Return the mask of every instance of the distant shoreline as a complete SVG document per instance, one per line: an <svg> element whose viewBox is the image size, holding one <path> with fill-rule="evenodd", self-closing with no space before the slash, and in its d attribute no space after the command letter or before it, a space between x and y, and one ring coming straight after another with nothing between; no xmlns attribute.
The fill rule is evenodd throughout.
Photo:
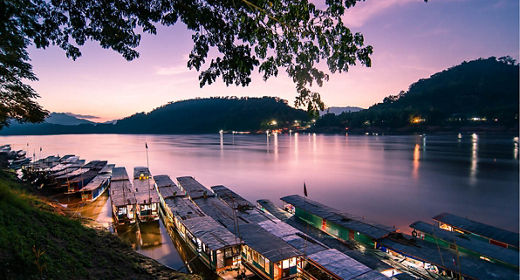
<svg viewBox="0 0 520 280"><path fill-rule="evenodd" d="M468 134L475 133L489 135L504 135L519 136L519 132L518 128L514 129L496 129L468 127L463 127L458 129L445 129L441 128L429 129L396 129L388 130L375 128L344 130L339 129L295 131L291 134L297 133L301 134L312 133L323 135L341 135L345 134L356 135L418 135L422 134L441 135L457 134L459 133ZM49 136L72 135L218 135L218 132L210 133L211 132L191 133L168 133L146 132L141 133L129 132L83 132L81 133L70 133L26 134L0 134L0 137L23 136ZM238 135L265 135L265 133L252 132L247 134L235 134ZM279 135L288 135L291 133L283 132ZM229 135L233 133L229 132L224 132L225 135Z"/></svg>

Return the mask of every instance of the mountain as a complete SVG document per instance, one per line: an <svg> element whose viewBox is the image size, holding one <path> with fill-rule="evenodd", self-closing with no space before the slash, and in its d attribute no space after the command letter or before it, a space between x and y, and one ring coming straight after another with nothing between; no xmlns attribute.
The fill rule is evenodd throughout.
<svg viewBox="0 0 520 280"><path fill-rule="evenodd" d="M89 124L93 124L94 122L84 119L73 116L71 114L65 113L59 113L53 112L49 114L49 115L45 120L46 124L47 123L62 125L70 125Z"/></svg>
<svg viewBox="0 0 520 280"><path fill-rule="evenodd" d="M476 126L488 126L512 128L517 127L519 106L519 65L509 57L496 58L491 57L486 59L479 59L463 63L435 74L426 79L422 79L410 85L408 91L386 97L381 103L376 104L365 110L352 113L344 113L339 116L326 115L316 122L316 128L328 130L334 127L343 131L347 128L354 129L358 128L365 129L371 128L384 129L439 127Z"/></svg>
<svg viewBox="0 0 520 280"><path fill-rule="evenodd" d="M333 107L328 107L328 108L322 111L320 111L320 116L329 113L337 115L339 115L344 112L357 112L365 109L364 108L348 106L344 107L337 107L331 106Z"/></svg>
<svg viewBox="0 0 520 280"><path fill-rule="evenodd" d="M31 127L38 126L44 124L51 124L72 126L76 125L85 124L94 124L94 122L76 117L71 115L67 113L62 113L52 112L45 118L44 122L35 124L33 123L21 123L17 121L11 122L9 127Z"/></svg>
<svg viewBox="0 0 520 280"><path fill-rule="evenodd" d="M246 97L242 98L231 97L229 98L208 98L184 100L170 103L155 109L148 113L138 113L118 121L114 124L99 124L85 123L77 125L65 125L48 123L12 126L0 130L0 135L48 134L89 133L184 133L215 133L221 130L250 131L256 131L260 129L272 129L283 126L292 126L295 120L308 121L310 116L304 111L289 106L285 100L274 97L250 98ZM275 120L277 125L272 125Z"/></svg>

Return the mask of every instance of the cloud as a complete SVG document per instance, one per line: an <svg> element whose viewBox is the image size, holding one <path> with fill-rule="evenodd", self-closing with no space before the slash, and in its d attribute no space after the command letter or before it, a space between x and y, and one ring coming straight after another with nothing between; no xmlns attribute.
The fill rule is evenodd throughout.
<svg viewBox="0 0 520 280"><path fill-rule="evenodd" d="M85 119L100 119L100 117L92 115L77 114L69 112L65 112L65 114L66 114L73 117Z"/></svg>
<svg viewBox="0 0 520 280"><path fill-rule="evenodd" d="M190 71L186 65L185 64L183 65L177 65L169 67L160 67L156 70L156 74L158 75L165 76L169 76L183 74L189 73Z"/></svg>
<svg viewBox="0 0 520 280"><path fill-rule="evenodd" d="M373 17L390 8L395 6L407 4L413 2L423 1L421 0L373 0L371 1L361 2L357 4L353 7L347 10L342 18L346 26L354 27L358 27L362 26L369 20Z"/></svg>

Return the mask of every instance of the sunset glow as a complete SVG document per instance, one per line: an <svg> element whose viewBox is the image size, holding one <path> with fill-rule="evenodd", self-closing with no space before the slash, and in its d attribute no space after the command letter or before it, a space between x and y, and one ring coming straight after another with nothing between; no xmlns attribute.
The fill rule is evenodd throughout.
<svg viewBox="0 0 520 280"><path fill-rule="evenodd" d="M509 55L518 60L518 1L511 0L491 1L456 1L440 0L425 2L420 0L360 2L343 17L353 32L361 32L365 37L365 41L373 46L372 67L355 66L347 73L332 74L329 81L319 90L326 104L330 106L359 106L365 108L382 101L384 97L407 89L410 84L463 61L484 57ZM82 49L83 55L76 62L66 58L63 51L55 47L42 50L31 48L30 53L35 72L40 81L31 83L41 97L39 101L47 110L97 116L93 121L105 121L127 116L136 112L149 111L168 102L197 97L222 96L278 96L288 100L292 104L296 95L295 86L282 69L277 77L264 82L259 74L255 73L249 87L227 87L220 80L215 84L200 89L197 72L186 67L187 58L192 46L191 34L181 22L171 28L159 27L157 36L144 35L138 49L141 58L128 62L114 51L102 49L96 43L88 42Z"/></svg>

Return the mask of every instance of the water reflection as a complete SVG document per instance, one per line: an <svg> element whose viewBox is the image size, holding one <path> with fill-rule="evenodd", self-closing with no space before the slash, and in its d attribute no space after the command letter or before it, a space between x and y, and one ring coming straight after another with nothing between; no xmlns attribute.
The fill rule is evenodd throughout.
<svg viewBox="0 0 520 280"><path fill-rule="evenodd" d="M314 133L312 134L313 148L313 153L316 154L317 148L316 137L316 133Z"/></svg>
<svg viewBox="0 0 520 280"><path fill-rule="evenodd" d="M278 159L278 133L276 132L275 131L273 135L274 141L274 160L277 161Z"/></svg>
<svg viewBox="0 0 520 280"><path fill-rule="evenodd" d="M270 134L268 129L267 131L266 129L266 149L268 154L270 152L270 148L269 135Z"/></svg>
<svg viewBox="0 0 520 280"><path fill-rule="evenodd" d="M470 179L470 184L474 185L476 182L477 169L478 157L478 135L474 133L472 135L472 142L471 157L470 176L469 181Z"/></svg>
<svg viewBox="0 0 520 280"><path fill-rule="evenodd" d="M417 179L418 177L418 173L420 162L420 146L419 144L415 144L413 156L413 169L412 173L413 177Z"/></svg>
<svg viewBox="0 0 520 280"><path fill-rule="evenodd" d="M299 134L297 131L294 135L294 151L295 159L298 159L298 154L299 150L298 145L299 142L298 141Z"/></svg>
<svg viewBox="0 0 520 280"><path fill-rule="evenodd" d="M449 135L427 135L426 140L427 156L423 149L424 140L413 136L401 136L315 135L305 135L310 144L302 145L302 135L295 133L291 136L277 135L277 160L273 161L275 153L265 153L274 147L267 135L243 135L235 139L236 146L230 146L223 155L224 139L215 135L93 135L23 136L0 137L0 142L13 144L13 149L26 149L29 141L31 153L43 146L42 157L54 154L76 154L87 160L102 159L131 170L136 166L143 165L145 154L143 146L145 141L149 143L150 163L152 174L166 174L172 177L191 175L207 186L222 184L230 187L254 203L257 199L266 198L280 205L279 197L302 193L301 183L304 175L313 199L344 211L389 225L395 225L405 232L410 223L417 220L431 221L431 217L442 212L451 212L513 230L518 228L518 153L512 143L513 135L499 136L479 135L474 141L471 137L464 137L459 145L456 133ZM420 145L417 158L416 144ZM412 176L410 167L416 172ZM415 156L409 156L412 149Z"/></svg>
<svg viewBox="0 0 520 280"><path fill-rule="evenodd" d="M224 142L223 134L223 130L221 130L219 131L220 137L220 149L223 150Z"/></svg>
<svg viewBox="0 0 520 280"><path fill-rule="evenodd" d="M514 137L513 139L514 145L513 156L516 161L518 158L519 150L518 145L519 139L518 137Z"/></svg>

